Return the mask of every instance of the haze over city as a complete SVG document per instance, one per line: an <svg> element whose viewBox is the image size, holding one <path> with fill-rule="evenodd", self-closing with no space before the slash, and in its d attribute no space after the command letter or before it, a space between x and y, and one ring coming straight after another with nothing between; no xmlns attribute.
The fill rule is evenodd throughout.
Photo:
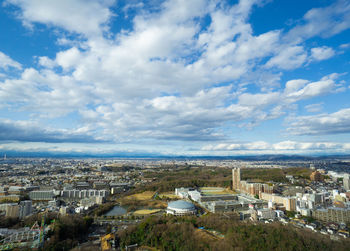
<svg viewBox="0 0 350 251"><path fill-rule="evenodd" d="M166 1L62 0L58 1L22 0L4 0L0 9L0 152L9 156L13 153L51 153L155 155L212 155L301 154L313 155L348 154L350 149L350 91L349 86L350 30L350 2L345 0L291 1L242 0L238 1L182 0Z"/></svg>

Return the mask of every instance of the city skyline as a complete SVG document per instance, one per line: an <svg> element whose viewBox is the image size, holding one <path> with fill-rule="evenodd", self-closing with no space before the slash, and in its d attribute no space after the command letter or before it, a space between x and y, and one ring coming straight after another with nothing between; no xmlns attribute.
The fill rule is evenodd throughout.
<svg viewBox="0 0 350 251"><path fill-rule="evenodd" d="M315 155L350 154L350 87L349 83L350 33L350 1L271 1L265 0L245 1L176 0L162 1L119 1L109 0L89 1L77 0L45 1L1 0L0 23L2 30L0 42L0 153L35 153L48 152L58 154L74 153L104 155L144 155L231 156L265 154Z"/></svg>

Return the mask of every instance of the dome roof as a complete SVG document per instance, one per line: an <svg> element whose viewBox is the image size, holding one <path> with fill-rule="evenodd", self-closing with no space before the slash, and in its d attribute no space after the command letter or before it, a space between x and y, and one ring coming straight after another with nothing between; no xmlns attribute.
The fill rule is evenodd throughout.
<svg viewBox="0 0 350 251"><path fill-rule="evenodd" d="M180 200L176 200L178 201L169 202L168 205L169 208L184 209L186 209L190 210L195 209L195 206L191 203L186 201Z"/></svg>

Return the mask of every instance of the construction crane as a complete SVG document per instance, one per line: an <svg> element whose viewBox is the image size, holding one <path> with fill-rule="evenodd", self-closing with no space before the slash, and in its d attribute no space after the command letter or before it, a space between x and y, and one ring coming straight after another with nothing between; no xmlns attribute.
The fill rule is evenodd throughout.
<svg viewBox="0 0 350 251"><path fill-rule="evenodd" d="M111 250L113 250L111 249L115 247L115 237L116 237L114 233L110 233L101 237L101 250L104 251Z"/></svg>
<svg viewBox="0 0 350 251"><path fill-rule="evenodd" d="M40 228L38 222L35 222L32 227L28 230L20 231L12 234L0 241L0 249L1 251L6 250L11 250L15 248L30 248L35 249L43 246L44 241L45 227L45 214L43 214L42 217L41 227Z"/></svg>

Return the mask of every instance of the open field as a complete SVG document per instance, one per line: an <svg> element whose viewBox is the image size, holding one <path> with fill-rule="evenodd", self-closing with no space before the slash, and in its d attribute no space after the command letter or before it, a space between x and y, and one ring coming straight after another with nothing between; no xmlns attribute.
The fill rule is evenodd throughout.
<svg viewBox="0 0 350 251"><path fill-rule="evenodd" d="M134 199L144 201L144 200L148 200L152 199L153 195L154 197L155 192L151 191L146 191L141 193L140 193L127 196L127 197L124 198L127 199Z"/></svg>
<svg viewBox="0 0 350 251"><path fill-rule="evenodd" d="M127 207L129 212L132 211L136 210L140 208L152 208L163 209L167 207L167 203L165 201L157 200L153 199L155 192L151 191L146 191L144 192L135 194L124 197L117 200L121 205Z"/></svg>
<svg viewBox="0 0 350 251"><path fill-rule="evenodd" d="M165 193L160 193L158 196L161 198L167 197L165 198L176 199L180 197L176 195L175 196L174 192L163 192Z"/></svg>
<svg viewBox="0 0 350 251"><path fill-rule="evenodd" d="M148 215L156 213L162 211L159 209L140 209L142 210L138 210L133 213L135 215Z"/></svg>

